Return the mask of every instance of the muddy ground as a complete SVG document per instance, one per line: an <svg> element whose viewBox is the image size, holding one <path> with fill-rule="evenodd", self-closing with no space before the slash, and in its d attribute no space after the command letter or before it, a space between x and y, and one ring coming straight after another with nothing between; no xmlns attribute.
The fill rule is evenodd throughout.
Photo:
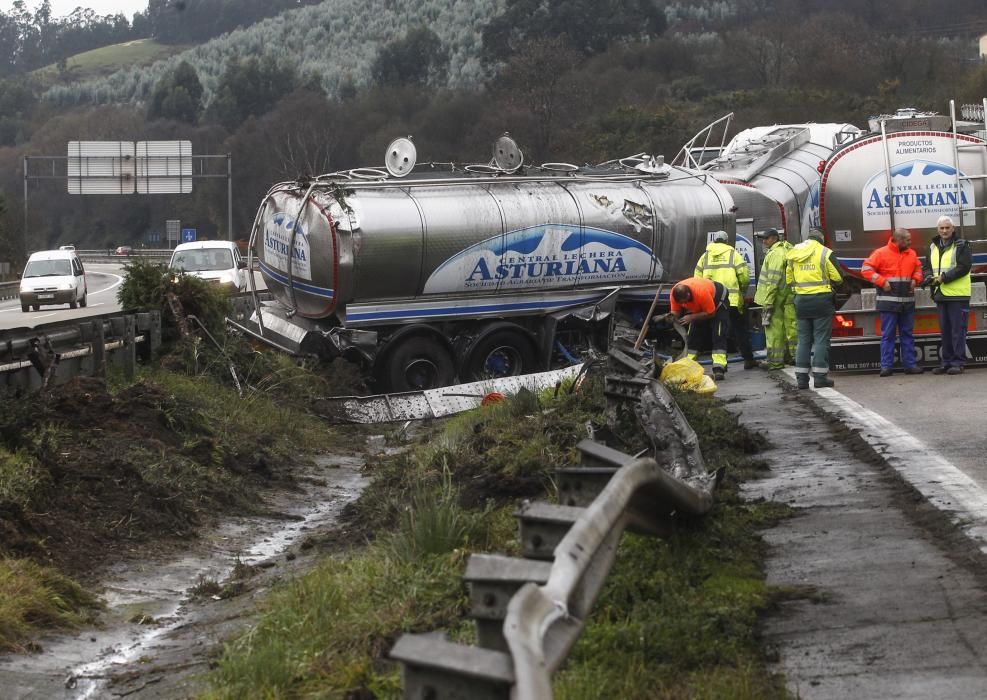
<svg viewBox="0 0 987 700"><path fill-rule="evenodd" d="M45 393L0 406L0 437L8 451L29 455L42 480L30 503L0 505L0 554L47 564L74 578L103 599L106 608L93 612L93 624L82 631L44 635L23 645L30 653L0 655L0 680L5 698L190 697L226 637L245 625L272 584L307 570L325 551L354 543L336 519L364 488L366 430L350 428L347 447L299 465L283 458L264 436L237 435L235 441L217 431L209 419L153 383L141 382L112 395L102 380L79 379Z"/></svg>

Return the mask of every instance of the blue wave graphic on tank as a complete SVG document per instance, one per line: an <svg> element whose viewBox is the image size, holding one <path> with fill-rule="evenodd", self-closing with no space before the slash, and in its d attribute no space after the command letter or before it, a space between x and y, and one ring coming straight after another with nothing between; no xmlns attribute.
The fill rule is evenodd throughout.
<svg viewBox="0 0 987 700"><path fill-rule="evenodd" d="M284 213L278 213L271 217L271 221L277 228L282 228L290 234L293 226L295 223L295 219ZM308 237L304 230L303 226L299 223L295 228L296 236Z"/></svg>
<svg viewBox="0 0 987 700"><path fill-rule="evenodd" d="M901 176L909 177L917 165L923 163L921 171L921 175L926 176L938 172L952 176L956 176L956 168L945 164L919 161L912 161L907 163L903 163L892 167L891 172L892 177Z"/></svg>
<svg viewBox="0 0 987 700"><path fill-rule="evenodd" d="M433 271L423 288L425 293L460 292L470 290L527 290L592 285L621 284L631 281L658 280L662 274L662 266L650 247L639 241L619 233L602 229L561 224L546 224L512 231L484 240L450 257Z"/></svg>

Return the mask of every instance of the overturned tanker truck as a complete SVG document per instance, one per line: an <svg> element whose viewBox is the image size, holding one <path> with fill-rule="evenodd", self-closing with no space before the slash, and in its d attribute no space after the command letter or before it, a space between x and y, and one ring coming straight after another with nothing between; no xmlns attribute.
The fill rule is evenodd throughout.
<svg viewBox="0 0 987 700"><path fill-rule="evenodd" d="M388 147L385 170L364 168L275 185L265 196L255 219L250 246L273 300L257 303L249 331L291 351L357 360L368 370L379 390L394 392L430 388L489 377L518 375L571 363L583 350L605 350L616 315L638 327L659 291L667 298L669 283L690 276L712 230L734 231L733 199L716 179L693 169L666 165L661 157L635 156L587 168L558 162L523 168L520 152L508 137L496 141L492 163L468 167L416 165L412 141L399 138Z"/></svg>

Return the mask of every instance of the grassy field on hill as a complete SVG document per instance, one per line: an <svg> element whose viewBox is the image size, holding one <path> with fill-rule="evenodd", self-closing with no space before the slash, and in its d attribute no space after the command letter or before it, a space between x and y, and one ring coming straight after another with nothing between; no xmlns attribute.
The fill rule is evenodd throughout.
<svg viewBox="0 0 987 700"><path fill-rule="evenodd" d="M55 85L95 79L107 76L122 69L148 65L186 50L188 46L161 44L152 39L146 38L104 47L77 54L67 59L65 70L61 70L53 64L37 70L34 74L46 88Z"/></svg>

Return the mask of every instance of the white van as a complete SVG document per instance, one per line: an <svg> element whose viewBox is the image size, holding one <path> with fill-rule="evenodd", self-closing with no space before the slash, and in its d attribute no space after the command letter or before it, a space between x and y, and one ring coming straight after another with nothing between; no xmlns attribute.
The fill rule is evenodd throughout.
<svg viewBox="0 0 987 700"><path fill-rule="evenodd" d="M59 250L33 252L25 266L21 280L19 293L22 311L26 313L31 308L37 310L44 305L69 304L70 308L87 307L87 285L84 268L75 251Z"/></svg>
<svg viewBox="0 0 987 700"><path fill-rule="evenodd" d="M180 244L174 249L169 265L169 269L198 277L205 281L218 284L232 292L244 291L247 287L246 262L241 256L239 250L232 241L204 241Z"/></svg>

